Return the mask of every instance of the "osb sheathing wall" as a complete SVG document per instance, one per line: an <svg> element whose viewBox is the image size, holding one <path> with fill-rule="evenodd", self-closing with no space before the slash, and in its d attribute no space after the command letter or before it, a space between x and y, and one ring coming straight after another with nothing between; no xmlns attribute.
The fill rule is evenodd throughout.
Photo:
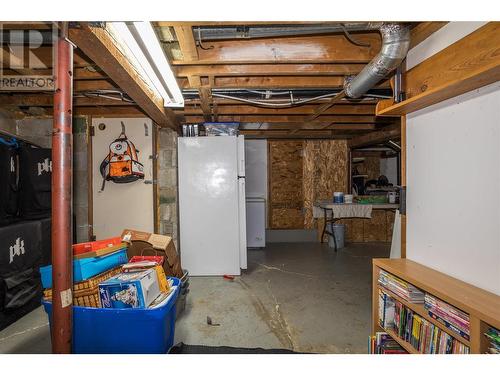
<svg viewBox="0 0 500 375"><path fill-rule="evenodd" d="M380 175L380 157L373 156L369 156L364 158L366 159L360 164L358 164L357 169L358 167L358 172L361 174L367 175L365 182L369 180L373 180L373 179L377 180Z"/></svg>
<svg viewBox="0 0 500 375"><path fill-rule="evenodd" d="M303 180L304 202L304 227L310 229L315 227L313 216L313 205L316 200L333 199L333 192L338 191L345 192L347 188L347 178L348 149L346 140L305 140L303 159Z"/></svg>
<svg viewBox="0 0 500 375"><path fill-rule="evenodd" d="M314 228L313 211L313 202L320 199L332 199L332 191L345 191L347 186L347 142L343 140L308 140L292 141L270 140L268 144L269 150L269 216L270 229L293 229Z"/></svg>
<svg viewBox="0 0 500 375"><path fill-rule="evenodd" d="M347 191L347 178L348 149L346 140L315 140L293 141L269 140L268 144L269 170L269 221L271 229L317 229L320 235L323 223L323 219L313 219L313 205L316 200L331 199L334 191ZM353 242L391 241L394 213L383 211L373 211L373 219L346 219L339 222L346 225L346 241ZM364 167L371 180L379 177L380 161L375 157L369 157Z"/></svg>
<svg viewBox="0 0 500 375"><path fill-rule="evenodd" d="M268 142L269 178L269 226L273 229L300 229L304 227L304 216L302 211L303 203L303 191L302 187L303 175L303 141L285 141L277 140Z"/></svg>

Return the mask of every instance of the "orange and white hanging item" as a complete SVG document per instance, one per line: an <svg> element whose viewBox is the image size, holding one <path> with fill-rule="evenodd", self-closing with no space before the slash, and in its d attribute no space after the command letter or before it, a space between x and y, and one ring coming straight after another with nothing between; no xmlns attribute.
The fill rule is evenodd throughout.
<svg viewBox="0 0 500 375"><path fill-rule="evenodd" d="M127 138L125 132L125 125L121 121L122 131L117 139L114 140L109 146L109 153L100 165L100 172L103 178L101 190L103 192L106 181L111 181L115 183L129 183L140 179L144 179L144 168L143 164L139 162L138 157L139 150L136 149L134 143Z"/></svg>

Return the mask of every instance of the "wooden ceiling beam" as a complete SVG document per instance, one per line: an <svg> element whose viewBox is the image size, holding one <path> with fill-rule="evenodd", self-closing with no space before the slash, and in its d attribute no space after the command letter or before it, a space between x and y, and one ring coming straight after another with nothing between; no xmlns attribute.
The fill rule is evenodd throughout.
<svg viewBox="0 0 500 375"><path fill-rule="evenodd" d="M109 80L80 80L78 81L74 81L73 86L74 93L79 92L101 90L114 90L126 92L128 95L128 91L132 91L130 87L124 82L120 88L118 84L115 84ZM151 91L152 98L156 104L160 105L160 100L154 96L154 95ZM139 94L134 95L138 96ZM142 99L144 101L146 100Z"/></svg>
<svg viewBox="0 0 500 375"><path fill-rule="evenodd" d="M251 139L348 139L352 138L352 134L347 134L333 130L311 131L302 131L292 135L286 130L282 131L262 130L243 130L239 133L245 135L246 138Z"/></svg>
<svg viewBox="0 0 500 375"><path fill-rule="evenodd" d="M98 107L86 106L81 107L73 107L73 114L76 116L87 116L87 115L99 117L149 117L139 107L135 106L102 106ZM43 108L45 115L49 116L53 114L53 107L45 107Z"/></svg>
<svg viewBox="0 0 500 375"><path fill-rule="evenodd" d="M401 135L401 129L400 124L395 124L383 128L377 131L374 131L354 138L349 141L348 146L351 148L356 148L373 145L386 142L392 140L399 139Z"/></svg>
<svg viewBox="0 0 500 375"><path fill-rule="evenodd" d="M258 63L348 63L367 63L378 53L381 43L379 32L356 34L356 39L363 43L369 43L370 47L363 47L354 45L347 40L344 35L312 36L307 36L280 38L264 38L245 40L209 41L206 50L198 49L199 59L193 65L204 65L238 63L245 63L249 64ZM186 65L186 61L172 61L174 65Z"/></svg>
<svg viewBox="0 0 500 375"><path fill-rule="evenodd" d="M95 69L89 66L90 67L78 67L74 68L73 73L73 78L76 82L76 80L92 80L109 79L104 72ZM52 69L34 69L29 71L31 74L44 75L52 75L53 71ZM14 75L18 73L10 69L4 69L2 73L7 76L10 75Z"/></svg>
<svg viewBox="0 0 500 375"><path fill-rule="evenodd" d="M247 77L215 77L214 82L214 88L264 88L268 89L277 88L325 88L342 89L344 82L344 77L336 76L251 76ZM178 79L180 86L185 89L191 87L186 79ZM376 87L381 88L390 88L389 81L385 81ZM208 79L202 77L201 84L208 85Z"/></svg>
<svg viewBox="0 0 500 375"><path fill-rule="evenodd" d="M373 106L377 104L377 100L372 99L370 100L347 100L341 101L335 104L335 107L342 106L357 106L355 107L364 106ZM213 99L215 103L220 106L237 106L246 105L243 102L235 100L230 99L226 99L214 97ZM185 99L185 107L195 107L200 105L201 101L198 99ZM315 101L314 103L324 103L329 101L326 98ZM316 104L307 104L312 105L316 108ZM303 107L307 105L296 107L299 108Z"/></svg>
<svg viewBox="0 0 500 375"><path fill-rule="evenodd" d="M211 106L212 98L210 86L202 86L199 90L199 94L201 102L201 106L200 106L202 110L204 120L209 122L212 121L212 115ZM186 115L185 111L184 114Z"/></svg>
<svg viewBox="0 0 500 375"><path fill-rule="evenodd" d="M284 25L282 24L291 25L314 25L319 23L316 21L292 21L286 20L288 21L187 21L158 21L154 23L159 27L172 27L185 25L198 26L239 26L262 25ZM321 24L329 24L336 25L345 21L330 21L326 22L321 22Z"/></svg>
<svg viewBox="0 0 500 375"><path fill-rule="evenodd" d="M500 80L500 22L490 22L420 63L405 73L403 79L403 90L406 95L406 100L395 104L392 99L380 101L377 106L377 116L401 116L443 101Z"/></svg>
<svg viewBox="0 0 500 375"><path fill-rule="evenodd" d="M86 115L107 117L122 116L138 117L142 117L147 116L139 107L135 106L118 106L112 107L106 106L108 107L75 107L74 110L75 115Z"/></svg>
<svg viewBox="0 0 500 375"><path fill-rule="evenodd" d="M377 129L375 124L353 124L351 123L347 124L326 122L326 123L307 124L305 123L262 123L259 127L260 130L277 130L281 129L290 130L327 130L325 129L336 130L361 131L373 130ZM240 128L247 129L244 122Z"/></svg>
<svg viewBox="0 0 500 375"><path fill-rule="evenodd" d="M34 64L33 60L24 59L25 64L29 62L32 64L31 68L40 69L49 69L53 67L53 51L52 46L43 45L37 48L31 49L30 48L30 52L39 59L38 66L33 66ZM89 66L95 65L88 57L84 55L80 49L74 49L73 64L74 68ZM10 52L18 58L20 59L24 57L20 56L22 51L24 56L24 50L15 49ZM8 68L8 66L4 66L4 68Z"/></svg>
<svg viewBox="0 0 500 375"><path fill-rule="evenodd" d="M287 108L271 108L259 107L248 105L221 105L219 104L218 111L220 115L233 115L244 114L248 115L252 114L265 115L306 115L314 113L316 106L314 104ZM375 115L375 105L356 105L348 105L334 106L323 113L326 115L331 115L335 114L340 115ZM203 114L202 108L199 106L186 105L183 111L184 114L189 115L198 115Z"/></svg>
<svg viewBox="0 0 500 375"><path fill-rule="evenodd" d="M357 74L364 68L365 64L315 64L311 63L309 64L243 64L195 65L178 65L174 67L176 76L181 77L188 77L193 75L204 76L263 76L271 75L272 76L284 75L307 76L311 75L332 76L342 76L346 75Z"/></svg>
<svg viewBox="0 0 500 375"><path fill-rule="evenodd" d="M163 99L150 88L146 84L142 78L127 58L118 47L116 42L104 28L94 27L87 23L79 23L78 27L70 29L69 37L91 60L125 92L135 101L148 116L160 126L168 126L177 131L178 127L174 114L172 110L164 107ZM77 81L74 85L85 83L88 81Z"/></svg>
<svg viewBox="0 0 500 375"><path fill-rule="evenodd" d="M240 122L259 123L266 122L270 123L277 122L283 122L290 123L294 122L299 123L305 123L307 116L297 115L223 115L219 114L219 121L228 122ZM381 119L374 116L346 116L324 115L316 121L310 123L323 123L327 122L334 123L350 123L354 124L361 123L369 124L380 123L386 123L393 122L393 120ZM186 123L199 123L205 121L204 117L199 115L189 115L185 114Z"/></svg>
<svg viewBox="0 0 500 375"><path fill-rule="evenodd" d="M38 93L40 94L18 95L4 95L0 94L0 106L25 106L48 107L53 106L53 95L45 95ZM132 106L136 104L122 101L99 97L74 97L73 104L74 107L87 106Z"/></svg>
<svg viewBox="0 0 500 375"><path fill-rule="evenodd" d="M199 57L197 48L196 44L192 30L192 26L189 24L174 26L174 30L182 53L184 62L189 63L198 61ZM201 86L200 77L196 74L192 74L185 76L188 78L189 86L193 88L197 88Z"/></svg>
<svg viewBox="0 0 500 375"><path fill-rule="evenodd" d="M52 30L52 22L33 22L13 21L2 21L0 24L0 28L4 30Z"/></svg>

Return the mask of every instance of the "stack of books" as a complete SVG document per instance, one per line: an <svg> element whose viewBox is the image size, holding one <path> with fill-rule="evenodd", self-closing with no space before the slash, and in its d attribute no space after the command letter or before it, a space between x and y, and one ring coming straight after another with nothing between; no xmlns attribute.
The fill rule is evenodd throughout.
<svg viewBox="0 0 500 375"><path fill-rule="evenodd" d="M393 329L394 327L395 300L385 293L379 289L379 314L378 312L379 320L379 324L381 328L388 329Z"/></svg>
<svg viewBox="0 0 500 375"><path fill-rule="evenodd" d="M380 285L407 301L413 303L424 303L424 299L425 295L423 291L393 275L384 271L385 270L380 270L378 281Z"/></svg>
<svg viewBox="0 0 500 375"><path fill-rule="evenodd" d="M375 336L370 336L368 343L369 348L368 351L369 354L408 354L406 350L399 345L390 335L385 332L376 332Z"/></svg>
<svg viewBox="0 0 500 375"><path fill-rule="evenodd" d="M430 354L469 354L469 347L454 338L450 335L420 316L398 301L395 301L395 316L394 329L398 336L410 344L421 353Z"/></svg>
<svg viewBox="0 0 500 375"><path fill-rule="evenodd" d="M417 314L400 302L381 291L379 295L379 324L389 332L392 332L400 338L412 345L415 349L421 353L430 354L469 354L470 348L457 340L447 333Z"/></svg>
<svg viewBox="0 0 500 375"><path fill-rule="evenodd" d="M488 330L485 334L489 342L489 346L486 353L489 354L500 354L500 330L497 329L490 326Z"/></svg>
<svg viewBox="0 0 500 375"><path fill-rule="evenodd" d="M424 306L430 316L446 326L448 328L468 340L470 339L470 319L468 314L441 300L427 293L425 295L425 302Z"/></svg>

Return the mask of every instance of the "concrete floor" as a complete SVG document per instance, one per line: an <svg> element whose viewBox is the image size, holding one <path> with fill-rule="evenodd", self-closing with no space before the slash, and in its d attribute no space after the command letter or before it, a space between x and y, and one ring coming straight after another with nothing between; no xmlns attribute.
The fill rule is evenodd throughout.
<svg viewBox="0 0 500 375"><path fill-rule="evenodd" d="M249 269L233 281L228 281L220 277L191 277L189 294L185 312L177 321L175 341L189 344L273 348L284 348L302 352L329 353L365 353L367 348L366 340L370 332L371 306L371 258L376 257L388 257L390 244L373 243L369 244L352 244L335 254L326 244L310 243L272 243L264 250L249 250ZM0 353L50 353L50 339L47 318L42 308L38 308L14 324L0 332ZM207 315L211 318L216 327L207 325Z"/></svg>

